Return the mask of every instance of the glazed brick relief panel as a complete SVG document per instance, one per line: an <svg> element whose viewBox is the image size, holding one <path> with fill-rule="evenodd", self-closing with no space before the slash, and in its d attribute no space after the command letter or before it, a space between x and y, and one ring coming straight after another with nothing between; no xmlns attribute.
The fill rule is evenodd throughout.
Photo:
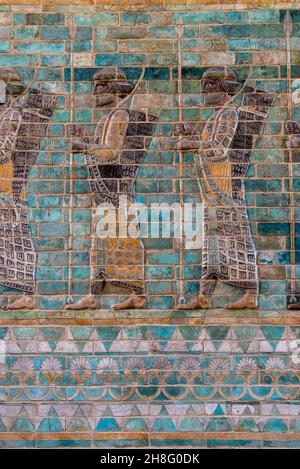
<svg viewBox="0 0 300 469"><path fill-rule="evenodd" d="M197 5L140 5L134 9L107 4L40 4L34 5L0 4L0 372L0 439L2 447L206 446L295 447L299 445L299 356L300 246L299 227L300 69L299 65L300 9L254 9ZM182 216L186 235L181 237Z"/></svg>

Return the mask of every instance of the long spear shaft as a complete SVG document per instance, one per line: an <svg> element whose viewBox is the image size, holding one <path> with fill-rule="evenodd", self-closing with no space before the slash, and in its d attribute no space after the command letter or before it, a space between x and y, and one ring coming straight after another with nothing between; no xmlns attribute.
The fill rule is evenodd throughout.
<svg viewBox="0 0 300 469"><path fill-rule="evenodd" d="M72 151L69 152L70 158L69 190L70 194L69 207L69 253L68 280L68 303L72 303L72 278L73 256L73 216L74 194L74 178L73 176L74 156ZM74 121L74 58L74 17L72 17L71 26L71 30L70 39L71 43L70 72L70 120L73 125Z"/></svg>
<svg viewBox="0 0 300 469"><path fill-rule="evenodd" d="M294 202L293 183L293 158L292 149L288 147L288 156L289 161L288 165L289 169L289 185L290 207L290 239L291 261L291 273L290 296L290 303L296 303L295 266L295 215L294 210L295 206ZM289 10L287 11L284 22L284 31L286 35L286 54L287 70L288 92L288 120L291 121L292 117L292 99L291 76L291 36L293 27L292 20Z"/></svg>
<svg viewBox="0 0 300 469"><path fill-rule="evenodd" d="M179 250L180 260L179 272L180 278L180 284L179 303L183 304L185 300L184 297L184 230L184 163L183 152L181 149L179 152L179 180L180 202L180 209L181 215L180 219L181 223L180 238ZM178 114L179 122L182 123L183 122L182 101L183 88L182 83L182 55L181 42L183 35L183 23L181 17L178 22Z"/></svg>

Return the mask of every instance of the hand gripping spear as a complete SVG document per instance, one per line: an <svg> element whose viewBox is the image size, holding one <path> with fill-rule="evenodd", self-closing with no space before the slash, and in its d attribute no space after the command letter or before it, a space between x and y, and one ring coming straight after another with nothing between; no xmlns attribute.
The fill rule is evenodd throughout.
<svg viewBox="0 0 300 469"><path fill-rule="evenodd" d="M184 295L184 179L184 166L183 151L179 149L179 179L180 201L180 214L181 212L180 221L181 221L179 249L180 260L179 271L180 278L179 283L180 283L179 304L183 304L185 302ZM183 23L181 17L178 22L178 112L179 123L183 123L182 102L182 96L183 92L182 83L182 59L181 42L183 34Z"/></svg>
<svg viewBox="0 0 300 469"><path fill-rule="evenodd" d="M290 306L292 307L297 302L296 297L295 265L295 221L294 204L293 181L293 158L292 149L288 147L288 156L289 178L290 213L290 240L291 262L290 297ZM292 20L289 10L287 11L284 22L284 30L286 37L286 56L287 70L288 92L288 120L291 121L292 117L292 99L291 76L291 36L293 27Z"/></svg>

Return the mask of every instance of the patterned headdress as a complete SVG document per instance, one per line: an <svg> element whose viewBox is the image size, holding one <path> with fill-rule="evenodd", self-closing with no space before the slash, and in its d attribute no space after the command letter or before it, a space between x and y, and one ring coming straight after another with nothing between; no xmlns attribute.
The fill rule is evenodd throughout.
<svg viewBox="0 0 300 469"><path fill-rule="evenodd" d="M227 93L230 95L234 95L238 90L241 86L241 84L237 82L237 78L235 73L230 69L226 67L211 67L204 72L202 76L202 80L205 79L210 79L218 81L222 91Z"/></svg>
<svg viewBox="0 0 300 469"><path fill-rule="evenodd" d="M94 74L93 78L95 82L106 83L109 85L109 90L111 93L119 95L121 97L125 97L133 91L133 87L128 81L126 76L122 70L117 67L104 67Z"/></svg>

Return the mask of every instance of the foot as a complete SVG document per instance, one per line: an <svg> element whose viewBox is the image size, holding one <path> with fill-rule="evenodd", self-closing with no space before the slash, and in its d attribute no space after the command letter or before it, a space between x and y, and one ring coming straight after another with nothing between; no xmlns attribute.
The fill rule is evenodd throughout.
<svg viewBox="0 0 300 469"><path fill-rule="evenodd" d="M141 309L145 307L146 305L146 298L141 296L135 295L133 295L129 297L129 298L122 302L118 304L113 305L112 308L114 310L133 309Z"/></svg>
<svg viewBox="0 0 300 469"><path fill-rule="evenodd" d="M257 301L257 296L252 294L246 293L241 297L241 298L232 303L225 306L225 309L257 309L258 306Z"/></svg>
<svg viewBox="0 0 300 469"><path fill-rule="evenodd" d="M76 303L68 304L65 306L65 310L77 310L96 309L97 304L93 296L91 295L87 295Z"/></svg>
<svg viewBox="0 0 300 469"><path fill-rule="evenodd" d="M10 302L9 303L7 307L8 310L14 310L29 309L33 309L35 306L35 300L33 296L25 295L21 296L15 300Z"/></svg>
<svg viewBox="0 0 300 469"><path fill-rule="evenodd" d="M210 307L210 302L208 298L208 297L203 294L199 294L199 295L186 304L178 304L177 307L178 310L188 310L205 309L209 309Z"/></svg>
<svg viewBox="0 0 300 469"><path fill-rule="evenodd" d="M300 310L300 302L294 302L296 303L292 303L288 305L288 310Z"/></svg>

